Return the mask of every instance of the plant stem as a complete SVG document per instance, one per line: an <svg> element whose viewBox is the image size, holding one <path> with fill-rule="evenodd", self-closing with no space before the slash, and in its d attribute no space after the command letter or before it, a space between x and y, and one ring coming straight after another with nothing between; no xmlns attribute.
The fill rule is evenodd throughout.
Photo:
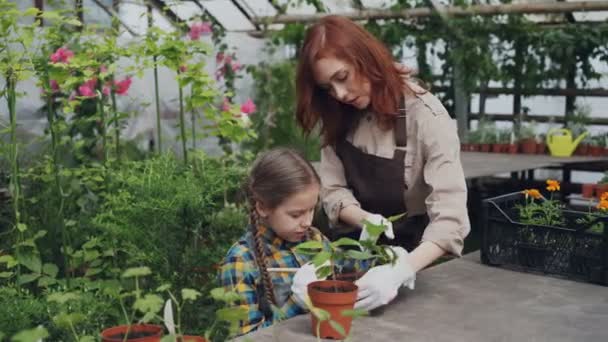
<svg viewBox="0 0 608 342"><path fill-rule="evenodd" d="M69 239L64 222L63 211L63 202L64 196L62 195L62 191L59 173L59 165L57 152L57 133L55 130L54 110L52 93L47 93L47 119L49 126L49 130L51 137L52 168L54 177L56 194L60 199L60 207L57 214L59 227L61 234L63 249L64 276L66 277L66 284L69 290L70 286L70 276L69 271L71 267L69 258L67 254L68 244ZM46 65L44 75L45 89L50 84L48 70L48 65Z"/></svg>
<svg viewBox="0 0 608 342"><path fill-rule="evenodd" d="M100 129L102 137L103 162L104 168L106 167L107 157L107 146L106 125L106 121L103 100L103 96L99 96L97 99L98 109L100 117L100 125L101 125ZM98 81L98 91L102 92L101 91L101 81Z"/></svg>
<svg viewBox="0 0 608 342"><path fill-rule="evenodd" d="M155 99L156 112L157 130L157 150L159 154L162 152L161 129L161 118L159 98L158 74L157 58L156 54L153 56L154 70L154 77Z"/></svg>
<svg viewBox="0 0 608 342"><path fill-rule="evenodd" d="M15 226L19 233L20 241L23 236L23 234L19 228L20 220L19 200L21 196L20 191L18 153L18 149L16 137L16 130L17 126L16 119L16 77L10 69L6 76L6 84L7 90L6 94L9 113L10 127L10 139L11 147L10 151L11 173L9 190L11 194L13 207L13 213L15 221ZM18 279L21 275L21 266L19 263L17 270Z"/></svg>
<svg viewBox="0 0 608 342"><path fill-rule="evenodd" d="M193 108L191 112L192 138L192 146L193 152L196 148L196 122L195 111Z"/></svg>
<svg viewBox="0 0 608 342"><path fill-rule="evenodd" d="M184 115L183 94L183 89L181 84L180 83L179 75L181 74L179 70L177 71L178 75L178 80L179 100L180 122L180 129L182 141L182 146L184 161L185 165L188 162L186 142L185 123Z"/></svg>
<svg viewBox="0 0 608 342"><path fill-rule="evenodd" d="M114 82L114 76L112 75L110 79L111 85L111 97L113 114L114 118L115 134L115 146L116 160L120 163L120 128L117 108L115 91L113 86Z"/></svg>

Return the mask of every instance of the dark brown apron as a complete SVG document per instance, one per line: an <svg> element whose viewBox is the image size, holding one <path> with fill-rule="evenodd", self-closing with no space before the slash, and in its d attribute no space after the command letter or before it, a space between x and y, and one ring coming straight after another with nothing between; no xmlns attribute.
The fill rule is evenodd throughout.
<svg viewBox="0 0 608 342"><path fill-rule="evenodd" d="M405 108L398 114L395 129L396 148L392 159L385 158L365 153L360 150L345 139L336 144L335 150L343 165L347 184L365 211L387 217L407 212L404 195L406 189L405 176L405 148L407 144ZM409 252L419 244L424 230L428 222L428 215L411 216L408 215L392 223L396 239L390 240L383 235L378 243L403 246ZM347 236L357 240L361 231L357 229L348 233L338 235Z"/></svg>

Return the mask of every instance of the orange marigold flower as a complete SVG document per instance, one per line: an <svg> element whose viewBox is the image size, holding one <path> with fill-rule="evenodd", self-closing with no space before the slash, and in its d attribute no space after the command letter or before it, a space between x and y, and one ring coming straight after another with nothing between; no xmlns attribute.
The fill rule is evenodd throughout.
<svg viewBox="0 0 608 342"><path fill-rule="evenodd" d="M540 199L541 197L539 190L535 189L527 189L521 192L528 198L528 196L529 196L535 199Z"/></svg>
<svg viewBox="0 0 608 342"><path fill-rule="evenodd" d="M598 203L597 208L601 210L608 210L608 200L603 199Z"/></svg>
<svg viewBox="0 0 608 342"><path fill-rule="evenodd" d="M608 192L605 192L601 194L600 199L602 201L608 200Z"/></svg>
<svg viewBox="0 0 608 342"><path fill-rule="evenodd" d="M547 184L547 188L545 188L549 191L559 191L560 189L560 185L559 181L550 179L549 178L546 182Z"/></svg>

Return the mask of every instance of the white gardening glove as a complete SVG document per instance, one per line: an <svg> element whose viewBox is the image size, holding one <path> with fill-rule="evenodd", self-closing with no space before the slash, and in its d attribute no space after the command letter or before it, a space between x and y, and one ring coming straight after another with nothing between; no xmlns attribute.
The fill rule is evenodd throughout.
<svg viewBox="0 0 608 342"><path fill-rule="evenodd" d="M366 215L365 219L372 224L377 225L383 225L386 227L384 232L385 236L389 239L394 239L394 235L392 222L387 219L381 215L377 214L371 214L367 216ZM362 229L359 240L360 241L369 240L369 234L364 224L363 223Z"/></svg>
<svg viewBox="0 0 608 342"><path fill-rule="evenodd" d="M299 306L303 308L307 308L306 299L308 298L307 289L308 284L319 279L317 278L315 265L310 262L303 265L294 275L292 284L291 288L293 295L293 299Z"/></svg>
<svg viewBox="0 0 608 342"><path fill-rule="evenodd" d="M373 267L355 283L358 287L358 296L355 308L367 310L371 310L383 305L387 304L396 297L400 286L407 286L413 291L416 275L408 260L408 252L401 247L386 247L394 250L397 257L394 265L389 264Z"/></svg>

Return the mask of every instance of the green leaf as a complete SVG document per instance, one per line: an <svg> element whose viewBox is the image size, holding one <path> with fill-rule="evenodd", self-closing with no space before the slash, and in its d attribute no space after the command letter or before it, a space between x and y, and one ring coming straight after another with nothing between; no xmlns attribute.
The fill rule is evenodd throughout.
<svg viewBox="0 0 608 342"><path fill-rule="evenodd" d="M42 269L42 264L39 256L33 249L29 248L24 249L22 248L18 248L15 255L20 264L24 266L31 271L37 273L41 273Z"/></svg>
<svg viewBox="0 0 608 342"><path fill-rule="evenodd" d="M153 294L147 294L142 298L137 299L133 305L134 309L139 310L140 312L145 314L150 313L156 313L160 311L164 303L162 298L160 296Z"/></svg>
<svg viewBox="0 0 608 342"><path fill-rule="evenodd" d="M51 263L45 263L42 268L42 273L43 273L53 278L56 278L57 275L59 270L57 266Z"/></svg>
<svg viewBox="0 0 608 342"><path fill-rule="evenodd" d="M373 255L367 251L361 251L353 250L349 250L345 252L347 256L353 259L361 260L365 260L373 258Z"/></svg>
<svg viewBox="0 0 608 342"><path fill-rule="evenodd" d="M11 340L13 342L36 342L49 336L48 331L43 327L38 327L36 328L22 331L13 336Z"/></svg>
<svg viewBox="0 0 608 342"><path fill-rule="evenodd" d="M124 278L140 277L149 275L152 273L149 267L143 266L145 267L140 267L130 268L126 270L125 271L122 275L121 277Z"/></svg>
<svg viewBox="0 0 608 342"><path fill-rule="evenodd" d="M26 231L27 229L27 225L23 223L17 223L17 229L22 233Z"/></svg>
<svg viewBox="0 0 608 342"><path fill-rule="evenodd" d="M221 301L224 297L224 295L226 292L224 288L220 287L219 287L211 290L210 293L211 297L215 300Z"/></svg>
<svg viewBox="0 0 608 342"><path fill-rule="evenodd" d="M309 241L298 244L296 247L296 249L323 249L323 243L320 241Z"/></svg>
<svg viewBox="0 0 608 342"><path fill-rule="evenodd" d="M34 281L40 277L40 274L37 274L33 273L31 274L27 274L19 276L17 281L19 285L22 285L33 282Z"/></svg>
<svg viewBox="0 0 608 342"><path fill-rule="evenodd" d="M31 7L22 12L23 16L36 16L40 12L39 9L34 7Z"/></svg>
<svg viewBox="0 0 608 342"><path fill-rule="evenodd" d="M86 336L81 336L78 341L79 342L93 342L97 341L94 336L84 335Z"/></svg>
<svg viewBox="0 0 608 342"><path fill-rule="evenodd" d="M6 263L6 267L10 269L17 265L18 265L18 261L14 259L11 255L3 255L1 256L0 257L0 263Z"/></svg>
<svg viewBox="0 0 608 342"><path fill-rule="evenodd" d="M1 342L4 338L5 334L1 332L0 333L0 340Z"/></svg>
<svg viewBox="0 0 608 342"><path fill-rule="evenodd" d="M327 251L321 251L313 258L312 262L314 265L318 267L322 265L326 262L331 258L331 253Z"/></svg>
<svg viewBox="0 0 608 342"><path fill-rule="evenodd" d="M221 308L216 311L216 315L218 319L228 322L236 322L247 319L249 313L244 308L238 307L232 307L230 308Z"/></svg>
<svg viewBox="0 0 608 342"><path fill-rule="evenodd" d="M157 286L156 292L164 292L170 289L171 287L171 285L169 284L164 284L162 285L158 287Z"/></svg>
<svg viewBox="0 0 608 342"><path fill-rule="evenodd" d="M342 316L349 317L357 318L358 317L368 316L369 314L370 313L366 310L362 309L354 309L350 310L344 310L341 312Z"/></svg>
<svg viewBox="0 0 608 342"><path fill-rule="evenodd" d="M92 268L88 268L84 276L87 277L92 277L102 272L103 270L103 268L91 267Z"/></svg>
<svg viewBox="0 0 608 342"><path fill-rule="evenodd" d="M78 27L82 26L82 23L78 20L74 18L70 18L66 20L65 19L65 23L70 24L68 25L78 26Z"/></svg>
<svg viewBox="0 0 608 342"><path fill-rule="evenodd" d="M393 222L398 220L404 216L407 215L407 212L405 212L403 213L391 216L387 218L388 221Z"/></svg>
<svg viewBox="0 0 608 342"><path fill-rule="evenodd" d="M327 311L323 309L315 307L312 307L311 309L311 313L320 321L326 321L330 319L330 313Z"/></svg>
<svg viewBox="0 0 608 342"><path fill-rule="evenodd" d="M335 330L343 336L346 337L346 333L343 327L337 322L333 320L329 320L329 323L333 328Z"/></svg>
<svg viewBox="0 0 608 342"><path fill-rule="evenodd" d="M343 237L334 242L332 242L332 245L335 247L349 246L360 247L360 246L359 242L353 239L349 238Z"/></svg>
<svg viewBox="0 0 608 342"><path fill-rule="evenodd" d="M331 266L323 266L325 267L321 267L316 270L316 274L319 279L323 279L326 278L333 273L333 270Z"/></svg>
<svg viewBox="0 0 608 342"><path fill-rule="evenodd" d="M177 335L164 335L160 341L161 342L177 342Z"/></svg>
<svg viewBox="0 0 608 342"><path fill-rule="evenodd" d="M57 280L54 278L52 278L44 275L40 277L38 281L38 287L48 287L57 283Z"/></svg>
<svg viewBox="0 0 608 342"><path fill-rule="evenodd" d="M47 301L50 302L54 302L60 304L64 304L70 301L77 300L81 297L80 296L79 294L75 292L57 292L51 294L47 296Z"/></svg>
<svg viewBox="0 0 608 342"><path fill-rule="evenodd" d="M70 329L70 327L76 325L85 320L84 314L78 313L70 313L62 312L57 315L53 317L53 322L59 327L66 329Z"/></svg>
<svg viewBox="0 0 608 342"><path fill-rule="evenodd" d="M200 293L200 292L193 289L184 288L181 292L182 296L183 299L186 300L194 301L203 294Z"/></svg>
<svg viewBox="0 0 608 342"><path fill-rule="evenodd" d="M0 272L0 278L5 279L12 277L15 274L12 272Z"/></svg>

